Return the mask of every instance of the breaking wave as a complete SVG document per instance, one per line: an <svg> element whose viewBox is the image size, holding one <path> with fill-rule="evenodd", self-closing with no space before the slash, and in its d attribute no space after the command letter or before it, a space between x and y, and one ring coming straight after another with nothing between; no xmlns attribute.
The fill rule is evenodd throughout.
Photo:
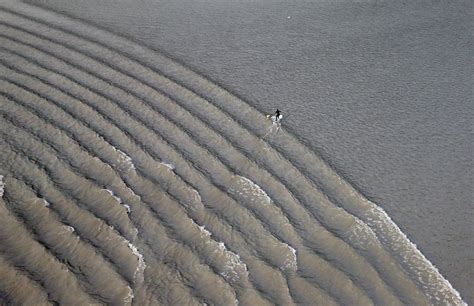
<svg viewBox="0 0 474 306"><path fill-rule="evenodd" d="M18 2L2 0L0 4L0 58L1 139L0 214L0 296L10 303L64 303L163 304L265 305L278 304L360 305L383 304L400 305L463 304L461 297L379 206L367 200L294 136L280 127L276 129L264 116L245 102L203 77L160 54L123 38L60 14Z"/></svg>

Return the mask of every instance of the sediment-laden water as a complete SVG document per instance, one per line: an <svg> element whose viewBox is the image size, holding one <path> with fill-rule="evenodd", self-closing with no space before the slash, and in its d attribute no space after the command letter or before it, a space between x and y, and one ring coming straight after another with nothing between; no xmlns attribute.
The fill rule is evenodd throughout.
<svg viewBox="0 0 474 306"><path fill-rule="evenodd" d="M458 293L404 235L383 210L360 194L322 160L283 128L273 124L248 104L207 79L156 52L105 31L40 8L17 2L0 1L1 190L0 213L0 296L6 304L84 304L95 303L149 305L272 305L372 305L442 305L463 303Z"/></svg>

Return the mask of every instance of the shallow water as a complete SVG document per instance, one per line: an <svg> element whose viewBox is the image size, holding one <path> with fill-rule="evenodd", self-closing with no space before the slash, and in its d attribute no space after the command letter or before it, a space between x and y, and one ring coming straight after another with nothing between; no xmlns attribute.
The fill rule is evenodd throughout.
<svg viewBox="0 0 474 306"><path fill-rule="evenodd" d="M239 98L202 76L161 54L76 20L20 3L2 1L0 13L2 116L2 164L3 174L1 267L9 281L0 283L1 296L10 302L105 302L117 304L203 304L230 305L238 302L245 305L283 304L461 304L460 296L405 236L382 209L353 188L346 180L346 171L336 172L312 150L302 144L307 134L299 134L289 117L287 126L273 126L261 113ZM94 12L106 16L103 4ZM80 2L78 8L91 9L86 2ZM20 286L26 286L30 290L19 291Z"/></svg>

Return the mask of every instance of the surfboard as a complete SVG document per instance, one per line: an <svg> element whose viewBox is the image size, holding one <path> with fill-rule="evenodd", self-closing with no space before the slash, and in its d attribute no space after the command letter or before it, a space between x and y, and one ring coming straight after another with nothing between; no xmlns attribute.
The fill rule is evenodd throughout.
<svg viewBox="0 0 474 306"><path fill-rule="evenodd" d="M279 114L281 115L277 118L279 119L276 118L274 114L266 114L266 118L267 118L275 123L280 123L281 119L282 119L283 115Z"/></svg>

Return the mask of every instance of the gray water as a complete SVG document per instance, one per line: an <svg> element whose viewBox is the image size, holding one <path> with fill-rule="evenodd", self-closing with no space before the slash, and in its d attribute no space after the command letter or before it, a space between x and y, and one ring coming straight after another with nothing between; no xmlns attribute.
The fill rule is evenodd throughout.
<svg viewBox="0 0 474 306"><path fill-rule="evenodd" d="M36 8L5 2L2 11L2 136L6 144L2 146L6 207L15 214L1 213L8 226L2 232L1 269L10 276L0 289L8 301L38 300L67 302L73 296L79 301L131 302L141 304L232 303L237 299L243 304L388 304L460 303L452 289L377 206L382 207L469 302L472 271L472 118L470 12L468 3L390 3L302 2L297 5L272 1L215 3L210 1L117 3L81 1L71 4L49 1L40 3L106 27L109 31L129 36L138 43L159 49L221 85L207 81L174 61L120 38ZM285 112L283 128L274 127L246 102L264 113L278 107ZM14 289L28 285L32 294L24 296ZM68 284L69 295L54 279L60 277ZM33 233L29 237L15 218L22 220ZM49 274L40 266L54 258ZM84 260L95 248L101 253Z"/></svg>

